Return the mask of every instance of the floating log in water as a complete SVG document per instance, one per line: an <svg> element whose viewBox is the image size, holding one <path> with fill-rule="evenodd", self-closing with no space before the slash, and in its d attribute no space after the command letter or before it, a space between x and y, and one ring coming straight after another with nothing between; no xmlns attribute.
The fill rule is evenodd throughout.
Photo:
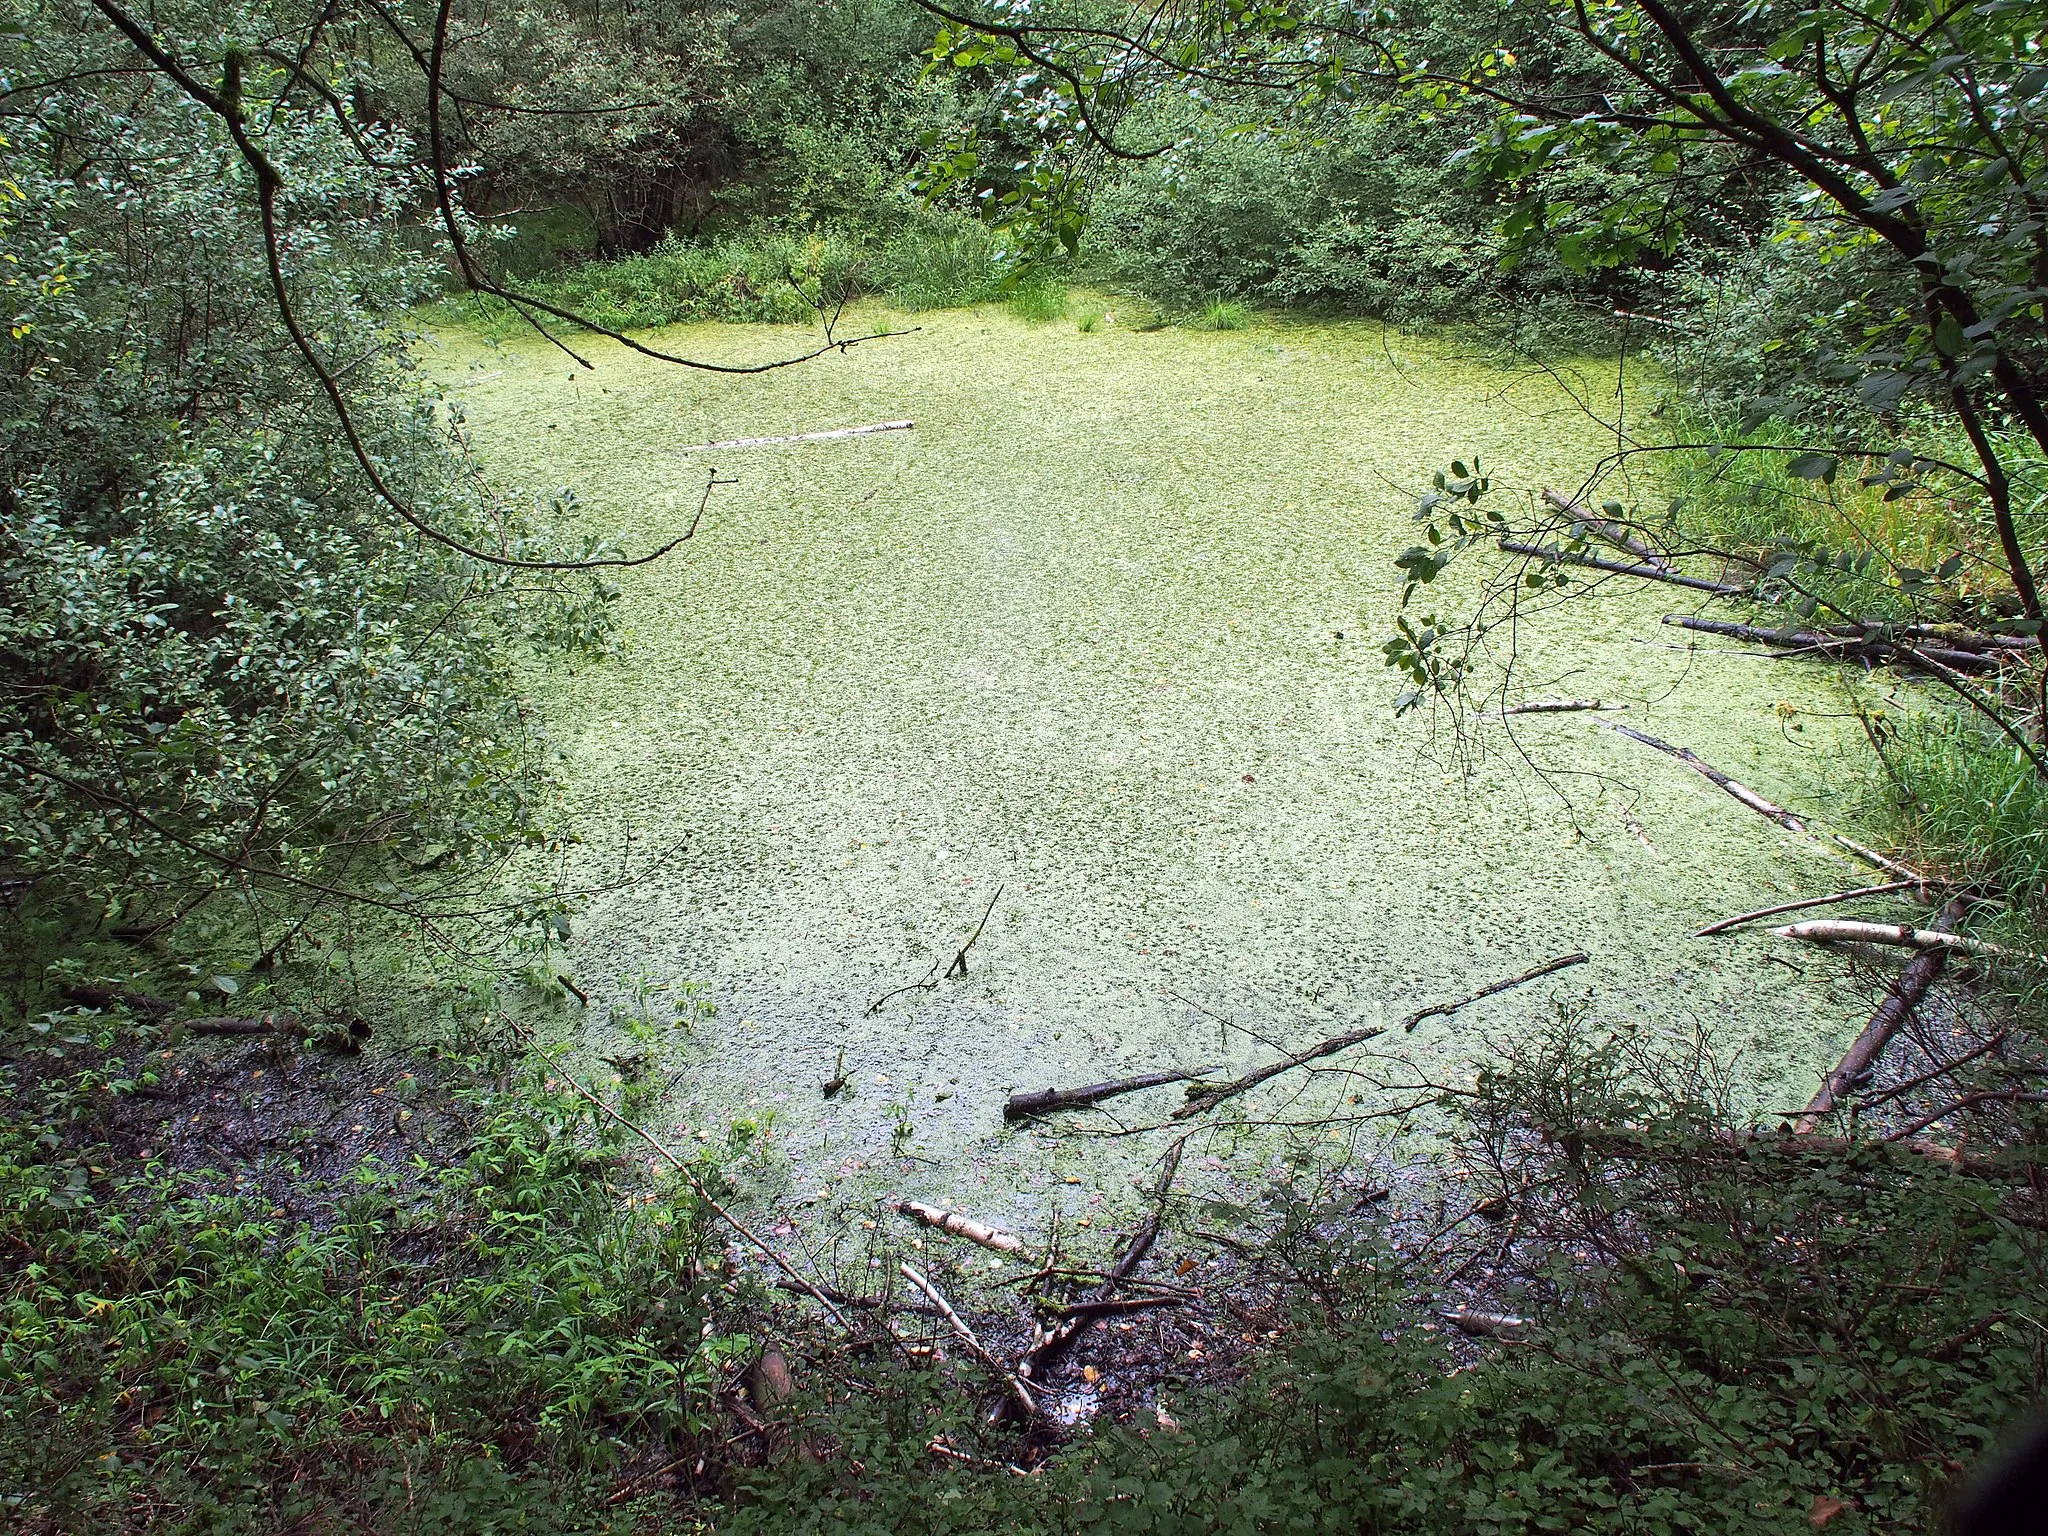
<svg viewBox="0 0 2048 1536"><path fill-rule="evenodd" d="M1791 1126L1796 1135L1810 1135L1821 1117L1830 1112L1841 1095L1867 1070L1874 1066L1895 1033L1905 1024L1946 965L1947 951L1939 947L1923 950L1892 983L1883 1002L1833 1071L1825 1077L1813 1098ZM1934 920L1931 931L1945 932L1960 920L1969 903L1960 897L1950 902Z"/></svg>
<svg viewBox="0 0 2048 1536"><path fill-rule="evenodd" d="M995 1251L1016 1255L1024 1254L1026 1249L1022 1240L964 1215L914 1201L901 1201L894 1207L901 1214L924 1224L964 1238Z"/></svg>
<svg viewBox="0 0 2048 1536"><path fill-rule="evenodd" d="M2045 958L1935 928L1916 928L1910 925L1822 919L1796 923L1773 930L1778 937L1824 943L1874 943L1966 954L2041 961Z"/></svg>
<svg viewBox="0 0 2048 1536"><path fill-rule="evenodd" d="M1748 587L1683 575L1663 565L1650 563L1629 564L1553 547L1503 540L1499 547L1506 552L1684 587L1726 597L1741 597L1751 591Z"/></svg>
<svg viewBox="0 0 2048 1536"><path fill-rule="evenodd" d="M1695 932L1694 937L1712 936L1756 920L1795 911L1842 903L1860 898L1923 888L1927 882L1917 879L1906 879L1844 890L1825 895L1801 899L1729 917L1703 927Z"/></svg>
<svg viewBox="0 0 2048 1536"><path fill-rule="evenodd" d="M1851 657L1876 663L1889 661L1912 666L1921 656L1960 672L1981 672L1997 668L1997 658L1984 653L1888 641L1865 633L1839 634L1827 631L1783 631L1727 621L1703 619L1688 615L1664 615L1663 624L1836 659Z"/></svg>
<svg viewBox="0 0 2048 1536"><path fill-rule="evenodd" d="M1627 705L1606 703L1598 699L1561 699L1557 700L1534 700L1502 709L1502 716L1588 711L1593 712L1609 712L1625 710Z"/></svg>
<svg viewBox="0 0 2048 1536"><path fill-rule="evenodd" d="M1744 805L1793 832L1810 835L1804 823L1794 814L1775 804L1706 763L1687 748L1681 748L1623 724L1608 722L1609 728L1667 755L1689 766Z"/></svg>
<svg viewBox="0 0 2048 1536"><path fill-rule="evenodd" d="M915 421L906 419L803 434L746 438L705 443L672 450L678 453L717 451L843 439L886 432L913 429Z"/></svg>
<svg viewBox="0 0 2048 1536"><path fill-rule="evenodd" d="M1154 1087L1191 1080L1216 1069L1212 1065L1189 1070L1173 1070L1137 1075L1070 1089L1047 1089L1016 1093L1007 1100L1004 1110L1006 1120L1015 1120L1094 1104L1113 1097Z"/></svg>
<svg viewBox="0 0 2048 1536"><path fill-rule="evenodd" d="M1637 557L1641 561L1657 567L1669 566L1667 558L1647 544L1628 527L1601 518L1571 498L1549 488L1542 490L1542 499L1555 509L1571 517L1573 521L1597 536Z"/></svg>

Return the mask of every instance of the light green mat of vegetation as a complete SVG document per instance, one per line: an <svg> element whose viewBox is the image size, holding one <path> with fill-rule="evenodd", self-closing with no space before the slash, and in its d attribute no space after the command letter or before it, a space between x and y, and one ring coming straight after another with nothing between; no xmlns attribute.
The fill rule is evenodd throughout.
<svg viewBox="0 0 2048 1536"><path fill-rule="evenodd" d="M1684 745L1771 796L1813 811L1828 722L1789 732L1779 702L1826 714L1832 685L1823 670L1680 652L1656 618L1685 594L1617 586L1524 635L1524 693L1632 700L1629 715L1517 718L1514 738L1561 776L1570 808L1529 772L1498 719L1482 732L1493 753L1469 783L1446 770L1427 719L1393 717L1394 677L1381 664L1415 487L1438 465L1477 453L1507 484L1574 484L1608 441L1556 385L1365 324L1137 333L1025 324L996 309L924 315L902 333L799 368L736 380L665 367L599 342L587 374L541 343L491 346L454 331L433 348L489 464L539 490L572 483L586 524L646 549L687 527L710 466L741 483L717 494L696 541L623 581L630 643L623 659L543 680L582 835L581 881L608 879L627 827L639 851L682 845L651 877L591 901L567 950L596 1031L639 982L707 984L720 1012L699 1029L666 1123L696 1130L772 1109L802 1198L864 1199L875 1177L1027 1223L1053 1198L1078 1211L1117 1164L1108 1146L1005 1132L1006 1093L1163 1068L1266 1059L1259 1037L1296 1044L1463 993L1578 947L1594 961L1562 978L1609 1022L1711 1026L1769 1108L1800 1098L1869 1009L1811 953L1772 966L1767 934L1691 940L1701 922L1855 877L1675 763L1602 728L1620 718ZM1460 1075L1488 1038L1548 1005L1533 989L1389 1042L1432 1072ZM801 332L707 325L663 333L667 347L730 362L801 351ZM714 440L809 432L907 417L915 431L710 453L681 451ZM946 965L1000 884L1003 892L959 979L870 1004ZM1117 1105L1126 1120L1178 1102L1168 1089ZM842 1045L854 1092L822 1099ZM1612 390L1612 364L1586 364L1585 387ZM889 1158L892 1130L924 1161Z"/></svg>

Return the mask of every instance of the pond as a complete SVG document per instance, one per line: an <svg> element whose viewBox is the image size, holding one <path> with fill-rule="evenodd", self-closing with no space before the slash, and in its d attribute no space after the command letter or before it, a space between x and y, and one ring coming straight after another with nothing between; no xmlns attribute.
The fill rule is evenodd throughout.
<svg viewBox="0 0 2048 1536"><path fill-rule="evenodd" d="M678 1049L681 1072L655 1122L683 1138L770 1113L788 1198L857 1211L883 1186L1021 1224L1124 1200L1158 1138L1091 1140L1004 1127L1007 1093L1177 1067L1244 1068L1338 1031L1399 1017L1578 948L1592 963L1379 1044L1430 1073L1457 1079L1493 1042L1590 996L1589 1022L1667 1029L1704 1025L1765 1104L1801 1102L1870 1009L1834 964L1757 933L1693 940L1710 919L1845 883L1851 869L1602 723L1617 718L1684 745L1780 802L1814 811L1835 701L1823 671L1687 650L1657 620L1688 594L1626 582L1520 636L1519 691L1628 701L1629 714L1522 717L1481 727L1489 752L1468 775L1425 714L1394 717L1395 676L1382 665L1416 488L1440 465L1477 454L1505 487L1574 486L1614 438L1572 396L1612 407L1614 361L1521 370L1371 325L1276 325L1219 333L1026 323L988 309L889 319L899 333L797 368L734 379L677 369L599 343L588 373L539 342L492 345L452 332L432 352L496 474L535 489L574 485L585 522L644 549L687 528L710 468L739 482L715 494L697 539L623 581L629 643L619 660L539 677L583 845L577 878L604 884L622 846L674 850L641 880L590 899L568 948L595 1048L639 987L701 986L717 1008ZM784 355L806 339L777 329L703 326L664 333L669 347L730 362ZM1300 1075L1245 1106L1310 1119L1360 1086ZM693 445L906 419L912 430L706 452ZM1172 1086L1118 1101L1098 1129L1154 1121L1181 1100ZM1221 1134L1201 1166L1259 1166L1271 1143ZM986 912L961 974L945 973ZM844 1051L846 1092L822 1095Z"/></svg>

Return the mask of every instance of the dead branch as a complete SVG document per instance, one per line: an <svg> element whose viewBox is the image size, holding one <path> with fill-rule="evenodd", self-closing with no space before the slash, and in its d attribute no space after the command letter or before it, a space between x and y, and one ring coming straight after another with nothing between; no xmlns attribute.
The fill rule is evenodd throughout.
<svg viewBox="0 0 2048 1536"><path fill-rule="evenodd" d="M1880 1090L1858 1094L1859 1108L1865 1110L1897 1098L1938 1078L1958 1071L1963 1067L1999 1049L2009 1037L2005 1031L2000 1031L1989 1040L1951 1061L1938 1061L1936 1066L1911 1078L1890 1085ZM1935 950L1929 956L1941 954Z"/></svg>
<svg viewBox="0 0 2048 1536"><path fill-rule="evenodd" d="M1061 1321L1023 1355L1016 1374L1027 1380L1039 1381L1082 1333L1099 1319L1101 1312L1085 1310L1089 1303L1112 1300L1117 1287L1129 1279L1150 1251L1163 1224L1165 1204L1178 1171L1186 1138L1186 1134L1174 1140L1163 1160L1161 1173L1153 1189L1153 1208L1132 1235L1095 1294L1067 1312Z"/></svg>
<svg viewBox="0 0 2048 1536"><path fill-rule="evenodd" d="M1282 1074L1387 1033L1386 1027L1373 1027L1334 1036L1293 1055L1271 1063L1224 1084L1190 1087L1188 1103L1173 1112L1172 1120L1185 1120ZM1491 996L1586 961L1589 957L1581 951L1557 958L1450 1003L1431 1005L1408 1016L1403 1022L1404 1032L1410 1032L1427 1018L1448 1015Z"/></svg>
<svg viewBox="0 0 2048 1536"><path fill-rule="evenodd" d="M1991 654L1894 642L1866 631L1845 635L1819 631L1787 631L1686 615L1664 615L1663 624L1833 659L1854 658L1870 661L1915 664L1937 663L1962 672L1994 671L1999 661Z"/></svg>
<svg viewBox="0 0 2048 1536"><path fill-rule="evenodd" d="M894 1208L901 1214L924 1224L967 1239L984 1247L1007 1254L1026 1256L1027 1250L1022 1240L964 1215L914 1201L901 1201Z"/></svg>
<svg viewBox="0 0 2048 1536"><path fill-rule="evenodd" d="M1172 1083L1191 1080L1216 1069L1212 1065L1188 1070L1172 1070L1138 1075L1070 1089L1045 1089L1012 1094L1004 1105L1005 1120L1015 1120L1093 1104L1120 1095Z"/></svg>
<svg viewBox="0 0 2048 1536"><path fill-rule="evenodd" d="M1003 891L1003 886L999 884L990 899L979 921L956 953L950 965L944 972L944 979L964 977L968 972L966 959L968 952L981 935L990 916ZM935 960L924 976L917 981L885 993L870 1004L865 1013L871 1016L896 997L912 991L928 991L936 987L941 978L939 962Z"/></svg>
<svg viewBox="0 0 2048 1536"><path fill-rule="evenodd" d="M542 1050L528 1028L508 1019L512 1032L543 1057L580 1098L591 1104L600 1114L643 1142L685 1180L698 1200L720 1220L770 1261L790 1282L821 1304L829 1316L842 1327L853 1331L846 1317L816 1284L801 1274L781 1255L715 1199L691 1166L655 1137L624 1116L586 1086L580 1078Z"/></svg>
<svg viewBox="0 0 2048 1536"><path fill-rule="evenodd" d="M1706 937L1721 933L1750 922L1789 912L1842 903L1860 898L1924 888L1924 882L1916 879L1898 881L1849 889L1825 895L1800 899L1726 918L1696 930L1694 937Z"/></svg>
<svg viewBox="0 0 2048 1536"><path fill-rule="evenodd" d="M1839 833L1830 833L1832 840L1878 869L1891 873L1902 880L1923 885L1931 883L1928 877Z"/></svg>
<svg viewBox="0 0 2048 1536"><path fill-rule="evenodd" d="M1988 1090L1967 1094L1899 1130L1886 1135L1883 1139L1887 1142L1902 1141L1952 1114L1987 1103L1996 1102L2037 1103L2048 1102L2048 1093L2020 1090Z"/></svg>
<svg viewBox="0 0 2048 1536"><path fill-rule="evenodd" d="M1709 765L1686 748L1681 748L1626 725L1605 721L1609 728L1678 760L1698 772L1744 805L1793 832L1807 835L1808 829L1799 818Z"/></svg>
<svg viewBox="0 0 2048 1536"><path fill-rule="evenodd" d="M1589 568L1609 573L1657 581L1725 597L1741 597L1751 592L1749 587L1687 576L1655 562L1630 564L1575 552L1555 546L1546 546L1503 540L1499 546L1503 552L1531 557L1545 561Z"/></svg>
<svg viewBox="0 0 2048 1536"><path fill-rule="evenodd" d="M1037 1404L1020 1378L993 1355L928 1279L907 1262L899 1265L899 1272L914 1286L925 1294L942 1315L961 1342L1003 1381L1028 1420L1037 1417Z"/></svg>
<svg viewBox="0 0 2048 1536"><path fill-rule="evenodd" d="M1576 525L1635 556L1645 563L1660 567L1668 565L1667 558L1652 548L1627 527L1599 517L1571 498L1549 488L1542 490L1542 498L1548 505L1570 517Z"/></svg>
<svg viewBox="0 0 2048 1536"><path fill-rule="evenodd" d="M1794 1119L1792 1129L1798 1135L1810 1135L1821 1116L1830 1112L1839 1098L1879 1058L1894 1034L1908 1021L1929 988L1945 968L1947 951L1935 947L1917 956L1891 984L1886 997L1835 1069L1827 1075L1804 1111ZM1961 919L1968 901L1959 897L1949 903L1934 920L1932 931L1945 931Z"/></svg>
<svg viewBox="0 0 2048 1536"><path fill-rule="evenodd" d="M1512 1315L1477 1311L1456 1310L1439 1312L1442 1321L1466 1334L1512 1341L1522 1339L1528 1326L1527 1320Z"/></svg>

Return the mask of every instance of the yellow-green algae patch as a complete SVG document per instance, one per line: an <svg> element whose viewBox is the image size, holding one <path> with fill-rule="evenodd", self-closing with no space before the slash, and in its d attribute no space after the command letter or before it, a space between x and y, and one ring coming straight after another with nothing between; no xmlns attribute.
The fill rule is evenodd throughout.
<svg viewBox="0 0 2048 1536"><path fill-rule="evenodd" d="M1298 1043L1456 995L1574 948L1594 959L1560 980L1611 1022L1704 1023L1779 1096L1798 1097L1868 1009L1859 997L1762 961L1769 937L1689 938L1709 918L1839 884L1847 871L1682 768L1577 714L1518 720L1519 735L1576 776L1568 809L1508 750L1464 782L1432 757L1427 720L1392 716L1393 679L1378 654L1398 598L1391 557L1414 538L1407 494L1437 465L1478 454L1505 484L1575 483L1612 440L1555 384L1366 326L1291 326L1226 333L1030 327L995 312L957 312L805 367L737 379L681 370L601 344L588 374L542 343L491 347L451 333L433 354L496 472L536 489L574 485L588 525L647 548L687 527L709 468L731 476L694 543L623 580L631 643L623 660L541 679L598 881L627 823L640 847L682 846L645 881L591 901L569 953L600 1006L644 980L705 983L720 1005L665 1116L677 1128L773 1109L807 1197L856 1167L1024 1224L1100 1185L1102 1144L1079 1191L1058 1184L1080 1154L1002 1126L1008 1092L1169 1067L1266 1060L1268 1041ZM1627 719L1796 804L1813 786L1776 706L1830 707L1825 675L1736 657L1688 658L1656 620L1680 594L1617 586L1521 636L1529 690L1635 701ZM1391 1042L1437 1073L1458 1073L1487 1040L1546 1006L1537 988ZM753 362L803 341L769 328L693 327L664 334L664 345L700 357ZM915 430L705 454L690 445L899 419ZM871 1005L947 962L1001 885L966 974ZM829 1102L818 1092L843 1046L852 1090ZM890 1159L890 1129L907 1120L923 1162ZM1116 1106L1128 1119L1177 1103L1169 1089Z"/></svg>

